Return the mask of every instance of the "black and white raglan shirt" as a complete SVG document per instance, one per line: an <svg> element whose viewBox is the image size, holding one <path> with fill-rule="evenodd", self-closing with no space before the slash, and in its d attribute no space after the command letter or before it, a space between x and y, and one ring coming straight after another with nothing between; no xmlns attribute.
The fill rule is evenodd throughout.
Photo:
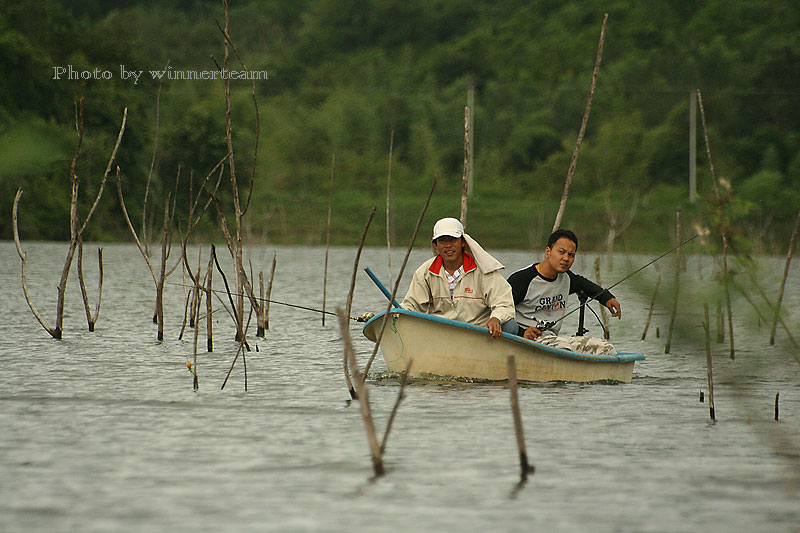
<svg viewBox="0 0 800 533"><path fill-rule="evenodd" d="M560 319L566 314L568 294L583 292L590 298L596 299L603 305L614 296L608 291L582 276L575 274L569 270L564 273L560 273L553 279L543 277L536 268L536 263L511 274L507 280L511 286L516 312L515 317L519 325L524 329L542 322L557 322L550 330L558 336L561 325Z"/></svg>

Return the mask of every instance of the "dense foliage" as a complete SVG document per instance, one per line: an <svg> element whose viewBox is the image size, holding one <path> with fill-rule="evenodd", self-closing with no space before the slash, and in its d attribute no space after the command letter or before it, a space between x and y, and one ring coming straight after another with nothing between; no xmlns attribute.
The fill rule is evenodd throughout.
<svg viewBox="0 0 800 533"><path fill-rule="evenodd" d="M800 12L790 0L723 0L655 2L401 0L234 1L230 4L232 41L250 71L268 71L268 79L255 81L258 114L253 103L251 81L233 80L233 125L239 182L249 185L257 130L259 138L253 197L247 219L252 242L324 242L331 159L336 154L333 242L355 243L371 205L385 206L389 140L393 133L392 208L396 240L403 241L412 229L434 174L440 181L427 219L458 215L463 164L463 112L469 86L475 91L474 191L468 218L470 232L492 247L540 247L552 224L587 98L604 12L610 18L596 93L563 224L582 234L585 248L602 247L609 225L633 221L617 240L628 250L660 248L669 238L679 204L687 221L715 224L709 171L699 114L697 144L698 203L688 203L690 92L701 89L715 170L730 186L727 213L740 236L770 246L786 236L800 204L800 69ZM17 187L25 189L19 221L24 238L61 239L68 237L69 166L75 147L74 96L84 97L86 136L78 168L83 213L90 207L126 106L130 118L118 159L129 209L139 221L146 177L157 146L149 212L158 214L180 171L177 220L185 216L190 192L226 153L224 88L221 80L154 80L149 70L214 71L223 60L222 4L208 0L0 2L0 62L5 76L0 81L0 238L11 238L11 204ZM113 181L105 193L88 239L128 239ZM106 70L110 79L55 79L58 66L80 71ZM385 217L375 217L371 243L385 240ZM207 238L218 239L212 215L202 228ZM120 78L123 65L126 71L144 71L137 81ZM231 68L243 70L232 52Z"/></svg>

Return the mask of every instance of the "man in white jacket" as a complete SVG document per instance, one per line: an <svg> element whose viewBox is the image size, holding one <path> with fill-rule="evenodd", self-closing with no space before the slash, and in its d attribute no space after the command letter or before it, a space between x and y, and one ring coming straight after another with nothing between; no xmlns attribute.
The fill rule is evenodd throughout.
<svg viewBox="0 0 800 533"><path fill-rule="evenodd" d="M422 264L414 273L409 289L401 305L404 309L431 314L450 319L487 327L492 338L498 338L504 330L515 335L518 330L511 287L498 270L505 268L465 232L461 223L455 218L443 218L435 224L433 230L432 246L435 256Z"/></svg>

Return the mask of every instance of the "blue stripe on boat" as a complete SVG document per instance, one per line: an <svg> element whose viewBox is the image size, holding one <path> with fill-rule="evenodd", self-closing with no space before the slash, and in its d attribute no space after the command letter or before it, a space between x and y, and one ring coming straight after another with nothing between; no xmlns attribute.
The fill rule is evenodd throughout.
<svg viewBox="0 0 800 533"><path fill-rule="evenodd" d="M636 352L620 352L616 355L601 355L570 351L520 337L503 332L502 337L510 341L525 344L561 357L583 361L596 362L610 362L625 363L638 361L646 359L644 355ZM488 328L433 315L397 308L393 308L389 313L406 315L463 329L476 331L488 334ZM371 318L365 325L362 332L374 321L379 319L385 314L382 312Z"/></svg>

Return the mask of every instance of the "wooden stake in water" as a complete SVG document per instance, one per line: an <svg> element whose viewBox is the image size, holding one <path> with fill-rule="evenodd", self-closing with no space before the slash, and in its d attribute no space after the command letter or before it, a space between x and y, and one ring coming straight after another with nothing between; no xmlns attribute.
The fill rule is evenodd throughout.
<svg viewBox="0 0 800 533"><path fill-rule="evenodd" d="M646 336L652 317L654 309L655 302L657 297L658 291L660 285L661 277L659 273L657 281L649 307L647 320L642 334L641 340L645 340Z"/></svg>
<svg viewBox="0 0 800 533"><path fill-rule="evenodd" d="M383 475L385 473L382 461L382 455L381 448L378 442L368 397L368 388L359 370L355 357L349 330L349 314L346 314L341 308L337 308L336 312L338 317L344 348L344 358L349 361L349 366L353 374L352 381L356 384L357 390L357 396L359 403L369 446L372 458L373 469L376 477Z"/></svg>
<svg viewBox="0 0 800 533"><path fill-rule="evenodd" d="M508 355L507 360L511 407L514 421L516 437L518 448L522 479L526 479L529 473L533 473L535 470L534 466L529 464L526 448L523 428L518 399L517 378L515 360L514 355Z"/></svg>
<svg viewBox="0 0 800 533"><path fill-rule="evenodd" d="M265 301L264 286L263 271L259 271L259 296L261 303L257 320L257 330L256 337L265 338L265 324L266 308L269 303Z"/></svg>
<svg viewBox="0 0 800 533"><path fill-rule="evenodd" d="M723 255L722 259L723 267L723 285L727 309L727 313L729 330L730 354L731 359L735 359L735 349L733 332L732 309L730 297L729 280L729 273L727 263L727 257L729 242L727 234L727 224L725 214L724 203L720 193L711 153L704 109L701 92L697 89L698 102L701 114L701 120L703 128L706 150L712 182L713 188L719 211L721 233L723 245Z"/></svg>
<svg viewBox="0 0 800 533"><path fill-rule="evenodd" d="M324 266L323 296L322 303L322 326L325 327L327 282L328 262L329 257L330 235L332 204L333 188L335 165L335 154L332 154L331 163L331 174L329 190L328 215L327 220L326 243Z"/></svg>
<svg viewBox="0 0 800 533"><path fill-rule="evenodd" d="M266 302L265 303L264 325L266 330L270 330L269 323L269 312L271 296L271 292L273 287L273 283L276 269L277 261L277 253L275 250L273 257L270 278L267 290Z"/></svg>
<svg viewBox="0 0 800 533"><path fill-rule="evenodd" d="M385 454L386 444L397 412L400 404L404 398L404 390L407 384L410 369L413 359L410 358L401 379L400 390L396 401L394 405L388 421L380 447L380 451L382 455Z"/></svg>
<svg viewBox="0 0 800 533"><path fill-rule="evenodd" d="M213 288L212 286L213 270L214 265L212 256L210 254L206 276L206 289L205 293L206 299L206 316L207 338L207 352L213 352L213 315L212 300Z"/></svg>
<svg viewBox="0 0 800 533"><path fill-rule="evenodd" d="M680 281L680 273L681 255L680 248L677 248L675 256L675 265L674 269L675 275L673 304L669 326L667 336L667 342L664 353L666 354L670 353L671 343L677 312ZM681 209L679 205L676 211L676 233L678 242L681 242Z"/></svg>
<svg viewBox="0 0 800 533"><path fill-rule="evenodd" d="M566 178L559 207L552 230L553 231L557 230L560 226L572 179L577 165L578 155L586 130L596 86L600 66L602 58L608 14L605 14L601 30L589 94L584 114L575 147L574 148Z"/></svg>
<svg viewBox="0 0 800 533"><path fill-rule="evenodd" d="M781 306L787 278L798 233L798 229L800 228L800 211L798 213L795 224L791 236L787 253L783 276L780 287L778 298L776 303L770 338L770 345L774 345L775 336L777 324L779 319ZM777 406L776 408L776 420L777 418Z"/></svg>
<svg viewBox="0 0 800 533"><path fill-rule="evenodd" d="M89 302L83 272L83 238L79 234L78 241L77 263L79 283L83 299L85 312L87 319L89 333L94 331L96 322L99 317L103 282L103 249L98 247L99 278L98 289L98 296L94 316L89 306Z"/></svg>
<svg viewBox="0 0 800 533"><path fill-rule="evenodd" d="M389 284L391 287L392 281L391 245L391 240L390 207L391 177L392 169L393 149L394 129L392 129L390 136L388 171L386 194L386 233L387 251L388 273Z"/></svg>
<svg viewBox="0 0 800 533"><path fill-rule="evenodd" d="M365 224L355 258L353 270L351 277L351 282L346 303L345 313L348 318L350 316L358 266L368 230L374 216L377 207L373 205L367 220ZM345 350L345 355L343 359L344 372L351 399L357 399L357 391L354 387L351 378L350 361Z"/></svg>
<svg viewBox="0 0 800 533"><path fill-rule="evenodd" d="M467 218L467 213L469 190L469 182L471 154L470 137L470 110L468 106L465 106L464 111L464 169L462 181L461 208L461 212L460 219L462 226L466 228Z"/></svg>
<svg viewBox="0 0 800 533"><path fill-rule="evenodd" d="M437 183L438 177L434 176L428 196L419 216L406 253L400 269L387 305L382 322L373 350L363 373L366 376L376 356L388 321L389 313L393 305L399 286L401 280L421 224L428 207Z"/></svg>
<svg viewBox="0 0 800 533"><path fill-rule="evenodd" d="M609 328L607 311L605 306L601 306L601 315L603 326L604 332L604 336L605 340L610 340L610 332ZM594 266L596 281L596 283L602 287L602 283L600 273L600 258L596 257L594 261Z"/></svg>
<svg viewBox="0 0 800 533"><path fill-rule="evenodd" d="M709 392L709 407L711 420L715 420L715 409L714 398L713 381L712 362L710 342L710 329L709 320L708 303L704 301L704 323L703 323L705 335L705 343L707 363L707 373Z"/></svg>

